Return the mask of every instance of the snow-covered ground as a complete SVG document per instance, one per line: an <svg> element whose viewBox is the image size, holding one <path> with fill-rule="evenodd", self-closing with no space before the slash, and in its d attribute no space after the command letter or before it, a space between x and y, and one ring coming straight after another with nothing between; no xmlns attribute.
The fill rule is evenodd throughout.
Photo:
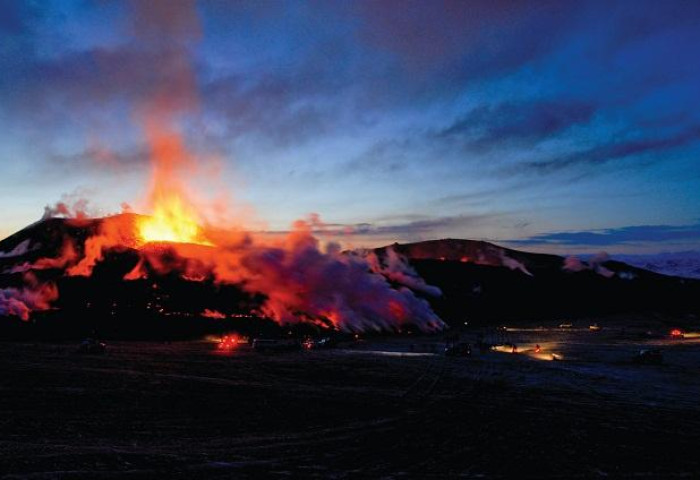
<svg viewBox="0 0 700 480"><path fill-rule="evenodd" d="M612 259L620 261L642 268L662 274L691 278L700 278L700 251L687 251L685 252L664 253L647 255L614 255Z"/></svg>

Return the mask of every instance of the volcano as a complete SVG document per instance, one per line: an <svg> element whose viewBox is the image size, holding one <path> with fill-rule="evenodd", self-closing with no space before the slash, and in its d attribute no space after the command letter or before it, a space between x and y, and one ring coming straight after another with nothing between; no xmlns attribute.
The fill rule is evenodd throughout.
<svg viewBox="0 0 700 480"><path fill-rule="evenodd" d="M662 275L608 259L585 262L552 255L527 253L480 241L450 239L391 245L373 250L325 253L303 225L280 244L263 244L243 232L215 237L223 246L204 241L197 243L162 241L143 242L137 227L149 218L135 213L94 219L49 218L33 224L0 242L0 327L7 336L39 335L51 338L78 337L96 329L102 336L116 338L186 338L233 330L249 333L311 332L326 329L346 331L399 331L403 329L432 331L466 322L489 324L640 312L656 312L677 315L697 315L700 281Z"/></svg>
<svg viewBox="0 0 700 480"><path fill-rule="evenodd" d="M344 254L334 248L324 251L303 222L297 222L295 229L282 239L264 242L245 232L226 232L202 228L197 234L198 242L148 241L142 236L142 226L152 224L149 216L122 214L98 219L50 218L34 224L0 242L0 313L9 319L3 325L11 330L25 330L28 324L52 337L75 336L97 329L102 336L149 337L170 336L191 337L214 331L289 329L327 329L350 332L369 331L396 331L404 328L432 331L443 329L445 324L431 309L429 303L414 291L423 281L406 265L398 266L414 288L399 284L374 271L368 259Z"/></svg>

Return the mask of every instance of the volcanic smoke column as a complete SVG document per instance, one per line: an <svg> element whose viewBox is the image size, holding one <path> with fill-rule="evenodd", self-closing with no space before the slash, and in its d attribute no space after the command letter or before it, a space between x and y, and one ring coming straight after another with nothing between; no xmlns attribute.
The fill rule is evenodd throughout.
<svg viewBox="0 0 700 480"><path fill-rule="evenodd" d="M267 298L260 312L282 323L305 321L352 331L394 329L401 325L414 324L425 330L441 329L445 325L432 311L426 301L417 298L409 288L393 289L385 277L371 272L372 268L365 259L343 255L336 251L322 253L306 222L297 222L294 229L285 240L276 244L257 245L251 239L241 242L239 236L218 238L219 246L213 247L201 230L202 219L193 203L194 196L183 176L196 170L196 161L188 151L177 127L183 116L194 112L198 103L195 76L190 63L192 49L200 35L193 4L178 4L181 8L173 8L173 4L164 2L137 4L137 8L145 9L136 16L146 19L136 33L146 35L151 43L163 47L163 57L171 74L162 78L146 100L141 111L141 120L149 146L152 171L149 198L152 217L143 219L138 226L140 236L144 243L158 241L211 245L211 249L176 248L180 256L188 260L182 274L189 278L207 278L212 276L220 283L234 283L253 294L262 294ZM164 264L152 250L150 254L144 253L151 268L162 269ZM136 271L129 274L130 278L141 278L145 273ZM159 38L150 38L155 32Z"/></svg>
<svg viewBox="0 0 700 480"><path fill-rule="evenodd" d="M190 60L200 37L200 27L194 3L190 1L174 2L159 0L132 3L135 10L134 34L147 45L156 50L159 63L155 70L155 81L140 105L136 109L149 149L152 170L149 189L148 204L151 215L142 219L138 226L142 242L162 241L207 244L200 227L203 221L194 205L192 192L188 188L183 176L195 173L197 163L187 150L180 124L197 109L198 99L195 75Z"/></svg>

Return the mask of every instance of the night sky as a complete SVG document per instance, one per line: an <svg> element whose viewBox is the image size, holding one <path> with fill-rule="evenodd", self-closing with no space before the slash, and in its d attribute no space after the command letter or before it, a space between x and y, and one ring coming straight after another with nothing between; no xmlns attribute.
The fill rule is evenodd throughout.
<svg viewBox="0 0 700 480"><path fill-rule="evenodd" d="M700 2L694 1L367 1L136 2L0 0L0 238L38 220L49 203L87 199L95 216L119 212L123 201L139 210L147 188L149 162L138 114L158 84L183 103L177 123L203 172L192 175L203 192L225 192L231 208L247 228L283 231L295 220L316 212L348 247L451 237L481 239L531 251L637 253L700 249ZM181 85L184 71L192 73L193 85Z"/></svg>

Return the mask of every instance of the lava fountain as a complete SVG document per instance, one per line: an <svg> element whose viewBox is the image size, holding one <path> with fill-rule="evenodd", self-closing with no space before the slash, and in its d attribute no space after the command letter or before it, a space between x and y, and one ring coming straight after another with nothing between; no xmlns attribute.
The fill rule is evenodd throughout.
<svg viewBox="0 0 700 480"><path fill-rule="evenodd" d="M147 124L147 138L149 142L152 168L149 202L152 213L139 219L137 223L138 235L142 243L159 242L188 243L206 245L213 245L205 237L200 225L202 220L196 209L188 199L187 185L181 180L179 170L188 167L189 155L180 136L175 133L165 131L152 121Z"/></svg>

